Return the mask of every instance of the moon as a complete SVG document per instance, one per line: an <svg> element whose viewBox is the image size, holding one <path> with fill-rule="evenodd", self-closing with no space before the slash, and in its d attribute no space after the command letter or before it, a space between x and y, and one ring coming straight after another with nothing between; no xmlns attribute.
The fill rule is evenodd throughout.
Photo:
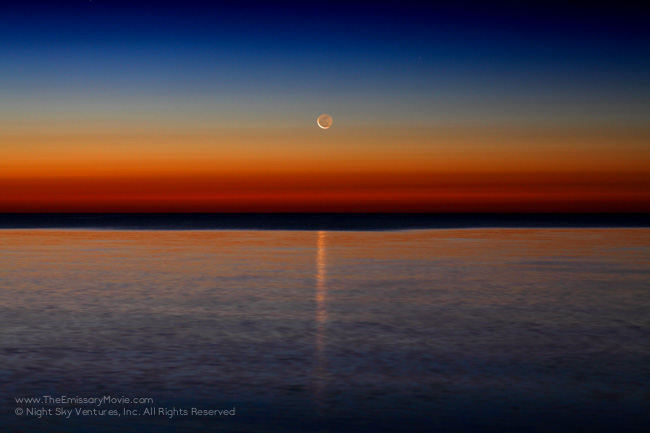
<svg viewBox="0 0 650 433"><path fill-rule="evenodd" d="M328 114L322 114L318 117L317 122L318 126L323 129L327 129L331 127L333 123L333 121L332 117Z"/></svg>

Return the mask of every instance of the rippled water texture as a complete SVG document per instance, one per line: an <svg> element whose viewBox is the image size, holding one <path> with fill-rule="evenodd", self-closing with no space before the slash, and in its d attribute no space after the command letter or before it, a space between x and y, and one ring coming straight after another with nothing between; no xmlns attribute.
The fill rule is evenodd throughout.
<svg viewBox="0 0 650 433"><path fill-rule="evenodd" d="M650 345L650 229L470 229L383 232L0 230L0 391L3 401L0 423L3 431L139 431L164 432L215 431L329 432L430 431L642 431L649 423ZM237 409L235 417L81 417L73 418L16 416L14 397L44 396L151 396L156 407Z"/></svg>

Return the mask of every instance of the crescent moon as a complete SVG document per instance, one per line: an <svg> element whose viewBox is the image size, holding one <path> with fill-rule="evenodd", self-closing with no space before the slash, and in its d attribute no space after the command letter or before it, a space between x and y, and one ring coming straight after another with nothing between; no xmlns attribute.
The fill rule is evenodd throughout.
<svg viewBox="0 0 650 433"><path fill-rule="evenodd" d="M327 129L332 126L333 121L332 117L330 115L326 114L322 114L317 118L317 122L318 126L322 129Z"/></svg>

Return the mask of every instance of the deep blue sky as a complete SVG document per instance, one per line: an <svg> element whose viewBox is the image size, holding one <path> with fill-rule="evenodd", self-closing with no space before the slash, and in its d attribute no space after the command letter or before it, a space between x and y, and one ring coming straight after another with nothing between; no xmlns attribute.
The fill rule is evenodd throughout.
<svg viewBox="0 0 650 433"><path fill-rule="evenodd" d="M215 118L242 126L270 123L292 124L302 111L333 111L352 124L547 124L646 124L650 118L650 35L648 14L632 8L580 8L465 6L415 6L401 1L394 5L315 2L299 5L246 2L224 7L216 2L124 2L95 0L91 1L3 2L0 6L0 113L5 119L44 118L67 119L87 116L109 118L161 111L170 118L181 116Z"/></svg>

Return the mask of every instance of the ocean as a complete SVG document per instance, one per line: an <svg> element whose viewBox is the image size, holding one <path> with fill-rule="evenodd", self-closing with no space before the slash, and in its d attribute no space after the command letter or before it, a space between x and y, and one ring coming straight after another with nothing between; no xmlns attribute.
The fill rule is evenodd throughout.
<svg viewBox="0 0 650 433"><path fill-rule="evenodd" d="M146 217L136 229L115 228L113 223L87 227L67 223L69 227L7 228L11 217L3 216L0 233L0 392L3 398L0 425L7 432L424 432L470 431L485 432L641 432L650 424L649 400L650 364L650 229L642 227L608 227L602 220L576 227L501 227L425 228L395 229L393 225L369 223L374 230L359 230L340 221L327 229L313 219L304 224L316 228L288 230L281 224L261 229L239 228L180 230L173 224L146 229Z"/></svg>

